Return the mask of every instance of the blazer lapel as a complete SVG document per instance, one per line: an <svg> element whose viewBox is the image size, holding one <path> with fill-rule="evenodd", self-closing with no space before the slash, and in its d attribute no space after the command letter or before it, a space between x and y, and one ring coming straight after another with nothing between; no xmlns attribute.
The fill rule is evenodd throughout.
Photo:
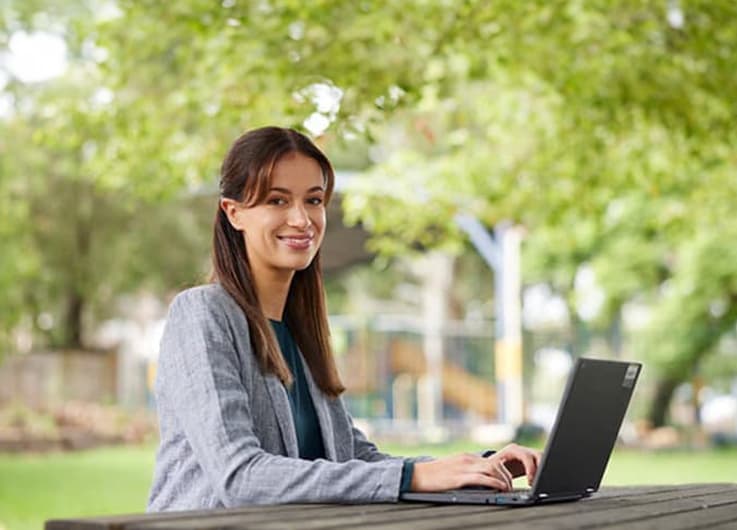
<svg viewBox="0 0 737 530"><path fill-rule="evenodd" d="M326 398L322 391L318 388L313 379L309 367L300 353L300 358L307 383L318 419L327 460L338 461L333 434L334 432Z"/></svg>
<svg viewBox="0 0 737 530"><path fill-rule="evenodd" d="M272 402L275 415L276 415L283 443L288 457L299 458L299 450L294 423L286 391L280 380L272 374L268 374L265 378L268 391Z"/></svg>

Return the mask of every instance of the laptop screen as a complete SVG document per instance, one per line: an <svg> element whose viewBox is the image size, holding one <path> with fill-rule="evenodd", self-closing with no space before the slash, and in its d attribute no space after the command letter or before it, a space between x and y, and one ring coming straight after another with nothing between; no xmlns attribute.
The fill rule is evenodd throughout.
<svg viewBox="0 0 737 530"><path fill-rule="evenodd" d="M641 367L639 363L623 362L581 358L577 361L560 405L557 418L547 445L546 452L533 488L535 494L546 494L551 495L598 490L601 481L625 414Z"/></svg>

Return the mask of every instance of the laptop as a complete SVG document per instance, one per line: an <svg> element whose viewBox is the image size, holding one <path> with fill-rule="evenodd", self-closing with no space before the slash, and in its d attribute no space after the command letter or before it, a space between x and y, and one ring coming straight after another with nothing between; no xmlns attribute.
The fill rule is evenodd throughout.
<svg viewBox="0 0 737 530"><path fill-rule="evenodd" d="M598 490L622 423L642 366L641 363L579 358L570 374L554 425L542 456L531 488L507 492L481 487L471 487L432 493L408 492L401 495L400 500L444 504L487 504L521 506L551 502L572 501L587 497Z"/></svg>

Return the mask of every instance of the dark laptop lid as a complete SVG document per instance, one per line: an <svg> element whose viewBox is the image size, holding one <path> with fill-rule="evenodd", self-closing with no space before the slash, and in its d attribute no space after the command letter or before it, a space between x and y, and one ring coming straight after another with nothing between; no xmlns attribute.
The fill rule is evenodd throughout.
<svg viewBox="0 0 737 530"><path fill-rule="evenodd" d="M641 363L579 358L568 381L564 396L560 403L557 417L541 463L539 472L533 485L533 497L543 498L569 494L590 493L598 489L615 443L641 368Z"/></svg>

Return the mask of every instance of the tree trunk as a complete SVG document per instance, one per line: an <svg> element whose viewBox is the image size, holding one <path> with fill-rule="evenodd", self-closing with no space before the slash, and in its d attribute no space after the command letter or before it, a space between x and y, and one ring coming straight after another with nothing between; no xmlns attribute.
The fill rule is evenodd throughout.
<svg viewBox="0 0 737 530"><path fill-rule="evenodd" d="M698 365L706 354L712 351L724 334L733 329L737 320L737 294L732 294L729 299L730 309L718 319L713 320L707 328L691 332L697 336L690 344L686 345L686 349L679 362L685 366L665 374L660 377L656 385L656 392L648 416L653 427L659 427L665 425L669 405L676 387L698 373ZM708 320L709 316L704 316L703 320ZM684 364L683 358L687 360Z"/></svg>
<svg viewBox="0 0 737 530"><path fill-rule="evenodd" d="M71 348L82 348L83 330L83 313L86 303L86 285L89 280L91 244L92 234L94 228L93 217L91 209L93 205L92 189L87 183L78 183L78 204L74 227L76 247L73 274L73 285L71 285L68 293L65 317L65 346Z"/></svg>
<svg viewBox="0 0 737 530"><path fill-rule="evenodd" d="M571 295L566 301L569 313L570 331L571 342L569 346L570 351L575 359L585 354L589 346L590 336L587 324L579 315L577 311Z"/></svg>
<svg viewBox="0 0 737 530"><path fill-rule="evenodd" d="M667 418L669 406L674 392L676 388L681 381L674 377L670 376L663 376L657 381L655 395L648 414L648 418L653 427L661 427L665 425Z"/></svg>
<svg viewBox="0 0 737 530"><path fill-rule="evenodd" d="M622 355L623 342L622 321L622 304L617 304L616 309L613 313L611 320L611 323L609 331L609 344L614 358L621 359Z"/></svg>
<svg viewBox="0 0 737 530"><path fill-rule="evenodd" d="M82 320L84 305L84 298L78 293L72 290L67 299L67 305L65 313L65 333L64 346L71 348L82 348Z"/></svg>

